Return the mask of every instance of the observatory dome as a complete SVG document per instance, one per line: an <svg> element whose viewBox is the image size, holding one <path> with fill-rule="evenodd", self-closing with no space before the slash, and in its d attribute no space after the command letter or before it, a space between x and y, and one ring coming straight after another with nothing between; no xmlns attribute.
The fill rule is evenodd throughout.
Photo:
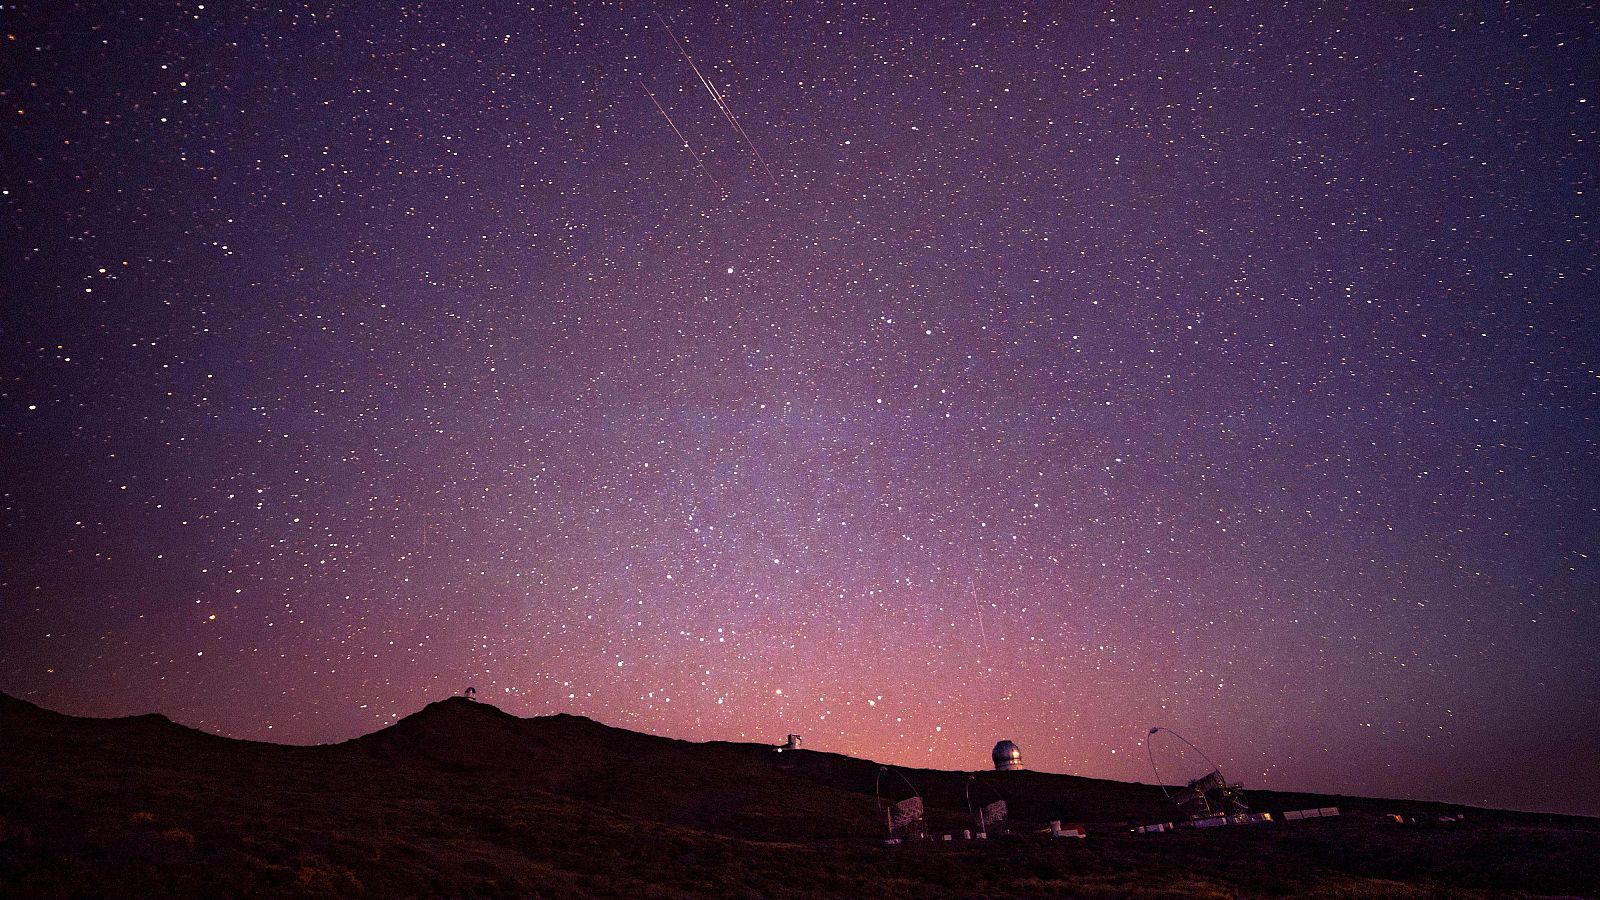
<svg viewBox="0 0 1600 900"><path fill-rule="evenodd" d="M1023 768L1021 752L1018 746L1010 740L1001 740L995 746L992 753L995 770L1019 770Z"/></svg>

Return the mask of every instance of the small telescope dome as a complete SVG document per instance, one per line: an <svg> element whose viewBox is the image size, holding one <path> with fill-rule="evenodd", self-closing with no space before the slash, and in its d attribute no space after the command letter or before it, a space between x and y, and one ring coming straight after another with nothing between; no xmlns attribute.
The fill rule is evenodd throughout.
<svg viewBox="0 0 1600 900"><path fill-rule="evenodd" d="M1021 752L1018 746L1010 740L1001 740L995 745L992 754L993 763L996 770L1019 770L1023 768Z"/></svg>

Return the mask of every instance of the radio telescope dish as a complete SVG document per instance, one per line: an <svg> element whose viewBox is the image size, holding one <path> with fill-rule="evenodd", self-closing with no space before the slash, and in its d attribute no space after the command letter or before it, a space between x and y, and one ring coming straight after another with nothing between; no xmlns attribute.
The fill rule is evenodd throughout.
<svg viewBox="0 0 1600 900"><path fill-rule="evenodd" d="M1169 728L1153 727L1147 733L1146 746L1156 781L1169 801L1173 802L1190 820L1244 814L1250 810L1241 784L1228 782L1220 768L1194 744ZM1168 786L1169 778L1178 781L1180 785Z"/></svg>
<svg viewBox="0 0 1600 900"><path fill-rule="evenodd" d="M896 769L894 773L903 785L903 790L896 790L892 781L887 794L883 786L884 776L892 770L887 766L880 766L875 788L879 811L883 814L890 841L908 838L925 838L927 833L923 800L908 779ZM899 801L891 800L893 796L903 796Z"/></svg>

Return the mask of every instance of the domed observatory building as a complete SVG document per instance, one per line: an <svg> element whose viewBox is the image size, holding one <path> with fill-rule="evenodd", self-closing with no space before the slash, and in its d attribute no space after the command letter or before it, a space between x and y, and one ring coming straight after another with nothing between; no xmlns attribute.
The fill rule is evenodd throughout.
<svg viewBox="0 0 1600 900"><path fill-rule="evenodd" d="M1023 769L1021 752L1018 746L1010 740L1001 740L995 746L992 752L992 759L996 770L1003 771L1019 770Z"/></svg>

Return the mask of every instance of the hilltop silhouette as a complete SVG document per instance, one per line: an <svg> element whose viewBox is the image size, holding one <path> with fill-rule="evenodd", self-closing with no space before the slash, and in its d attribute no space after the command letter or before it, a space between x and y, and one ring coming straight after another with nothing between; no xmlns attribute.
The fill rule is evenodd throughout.
<svg viewBox="0 0 1600 900"><path fill-rule="evenodd" d="M0 894L7 896L618 896L1001 896L1074 895L1153 896L1331 892L1350 895L1600 894L1600 820L1477 809L1425 802L1252 791L1253 806L1265 812L1338 805L1340 819L1137 835L1130 825L1175 818L1158 787L1035 772L899 770L922 793L935 835L969 828L965 792L1008 801L1012 828L987 840L882 845L883 820L874 791L879 764L828 752L728 742L692 743L633 732L570 715L520 719L483 702L454 698L434 703L380 731L339 744L305 747L236 740L206 734L155 715L98 720L65 716L0 693ZM1043 831L1050 819L1086 823L1087 840L1052 839Z"/></svg>

